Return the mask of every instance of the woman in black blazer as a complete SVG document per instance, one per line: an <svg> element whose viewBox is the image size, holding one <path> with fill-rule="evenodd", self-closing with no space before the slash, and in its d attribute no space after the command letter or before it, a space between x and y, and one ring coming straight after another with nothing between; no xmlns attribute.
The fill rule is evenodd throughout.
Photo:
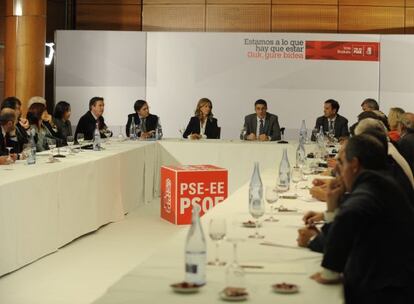
<svg viewBox="0 0 414 304"><path fill-rule="evenodd" d="M216 139L220 138L220 129L217 124L217 119L213 118L212 107L212 103L208 98L203 98L199 100L195 113L195 116L192 117L183 135L184 138L197 139L205 138L212 139Z"/></svg>

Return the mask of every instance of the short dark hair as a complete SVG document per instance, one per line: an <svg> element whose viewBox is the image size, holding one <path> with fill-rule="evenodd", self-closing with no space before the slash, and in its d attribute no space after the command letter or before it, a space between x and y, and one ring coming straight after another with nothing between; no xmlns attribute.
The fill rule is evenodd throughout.
<svg viewBox="0 0 414 304"><path fill-rule="evenodd" d="M14 123L16 119L16 115L15 115L14 111L10 111L12 112L8 112L0 113L0 125L5 125L10 121L12 121Z"/></svg>
<svg viewBox="0 0 414 304"><path fill-rule="evenodd" d="M55 105L54 114L54 118L58 119L62 119L65 113L69 111L71 107L69 103L65 101L60 101Z"/></svg>
<svg viewBox="0 0 414 304"><path fill-rule="evenodd" d="M2 109L6 108L10 108L16 110L17 106L17 105L21 106L21 102L18 98L14 96L10 96L10 97L5 98L2 103L1 108Z"/></svg>
<svg viewBox="0 0 414 304"><path fill-rule="evenodd" d="M144 100L136 100L134 104L134 108L135 112L140 111L142 107L146 104L148 103Z"/></svg>
<svg viewBox="0 0 414 304"><path fill-rule="evenodd" d="M91 110L92 106L95 106L98 101L104 101L104 98L103 97L99 97L95 96L96 97L92 97L89 102L89 110Z"/></svg>
<svg viewBox="0 0 414 304"><path fill-rule="evenodd" d="M339 111L340 106L339 103L335 100L333 99L329 99L324 102L326 104L330 104L332 109L336 110L336 113L340 112Z"/></svg>
<svg viewBox="0 0 414 304"><path fill-rule="evenodd" d="M372 98L366 98L361 104L361 108L364 104L367 105L370 109L375 110L379 110L379 106L376 100Z"/></svg>
<svg viewBox="0 0 414 304"><path fill-rule="evenodd" d="M260 105L264 105L267 109L267 103L264 99L260 99L255 102L255 106Z"/></svg>
<svg viewBox="0 0 414 304"><path fill-rule="evenodd" d="M386 168L387 158L387 150L383 143L376 136L382 136L378 134L374 136L370 131L371 134L362 134L351 137L347 142L345 149L345 156L348 162L354 158L358 159L361 165L364 169L373 170L381 170Z"/></svg>

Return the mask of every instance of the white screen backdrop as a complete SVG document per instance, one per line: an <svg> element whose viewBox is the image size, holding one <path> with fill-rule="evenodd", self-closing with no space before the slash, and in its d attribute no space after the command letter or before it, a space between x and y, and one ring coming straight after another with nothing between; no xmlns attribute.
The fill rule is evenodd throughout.
<svg viewBox="0 0 414 304"><path fill-rule="evenodd" d="M268 100L270 112L278 115L280 124L287 128L288 137L295 138L302 119L306 120L308 129L313 127L316 117L322 114L323 101L329 98L337 99L341 105L340 113L353 123L360 110L360 102L367 97L378 98L379 84L379 62L283 59L259 60L247 57L247 53L256 47L244 44L244 39L350 41L379 42L380 36L374 35L292 34L270 33L161 33L86 31L57 31L56 81L56 100L66 100L72 104L72 123L76 124L80 116L87 111L87 103L92 96L104 96L106 101L105 118L109 126L125 125L127 113L132 113L133 102L139 98L146 98L150 104L151 112L160 116L165 137L179 137L179 127L185 126L193 114L197 102L202 96L213 100L214 112L222 129L222 138L238 138L245 114L253 113L253 102L260 98Z"/></svg>
<svg viewBox="0 0 414 304"><path fill-rule="evenodd" d="M105 100L105 112L104 116L107 124L113 128L126 124L127 114L133 113L133 104L136 99L145 98L146 82L146 33L139 32L105 31L56 31L56 60L55 69L56 101L65 100L71 104L72 113L71 122L75 126L79 119L88 109L88 102L92 96L103 96ZM119 130L114 130L117 135Z"/></svg>

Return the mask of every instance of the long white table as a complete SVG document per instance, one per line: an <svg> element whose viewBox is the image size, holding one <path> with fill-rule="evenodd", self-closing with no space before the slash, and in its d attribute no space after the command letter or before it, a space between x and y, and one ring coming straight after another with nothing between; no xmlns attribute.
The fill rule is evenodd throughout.
<svg viewBox="0 0 414 304"><path fill-rule="evenodd" d="M212 164L229 169L229 193L233 192L250 179L254 161L259 161L262 168L270 168L276 174L283 148L287 148L291 163L295 160L296 143L282 145L275 143L260 143L235 140L208 140L196 141L172 139L165 139L158 142L127 141L123 142L111 142L102 152L86 151L63 159L58 163L48 164L46 155L39 155L37 165L27 166L23 161L11 166L0 166L0 276L17 269L55 251L78 237L95 230L105 224L123 219L123 215L143 203L151 201L159 195L159 170L161 165L187 164Z"/></svg>
<svg viewBox="0 0 414 304"><path fill-rule="evenodd" d="M87 151L69 156L57 163L47 163L47 153L38 154L36 165L29 166L22 161L10 166L0 166L0 276L17 269L55 251L60 247L85 234L95 230L107 223L122 220L125 214L142 203L152 201L158 190L156 182L159 170L158 145L153 142L130 142L118 143L112 142L99 152Z"/></svg>
<svg viewBox="0 0 414 304"><path fill-rule="evenodd" d="M248 215L248 184L245 184L225 201L206 214L202 219L202 223L208 246L208 259L214 259L215 248L213 243L208 236L208 224L210 219L218 216L227 218L228 236L246 239L238 245L239 264L256 265L265 265L263 270L246 271L245 277L250 303L321 303L334 304L343 302L342 287L338 285L320 285L308 277L320 270L321 254L312 252L308 249L296 247L297 229L301 227L303 213L307 210L322 210L326 207L323 203L312 200L306 190L299 191L304 198L295 200L281 199L278 203L290 208L297 208L300 212L292 213L276 213L279 222L273 223L264 222L260 232L265 234L266 240L282 246L265 246L260 244L263 240L248 239L248 235L253 233L253 229L242 227L242 222L253 219ZM186 303L215 303L220 302L219 293L225 286L225 267L207 266L207 283L198 294L185 295L174 293L169 285L184 280L184 249L187 229L172 239L159 252L138 266L115 284L99 299L93 304L108 304L157 303L181 304ZM284 282L298 284L301 292L291 295L275 294L271 289L270 285ZM265 185L274 185L276 178L276 173L268 170L262 176ZM232 260L231 244L224 242L222 246L221 255L228 261Z"/></svg>

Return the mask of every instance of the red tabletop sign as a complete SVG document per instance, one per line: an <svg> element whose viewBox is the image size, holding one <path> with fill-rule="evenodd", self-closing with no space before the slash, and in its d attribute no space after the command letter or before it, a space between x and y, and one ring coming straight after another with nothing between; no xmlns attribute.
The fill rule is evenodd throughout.
<svg viewBox="0 0 414 304"><path fill-rule="evenodd" d="M200 216L201 216L216 205L226 199L228 194L228 171L225 169L210 165L191 165L187 166L161 166L161 217L170 222L178 225L191 224L191 219L192 203L200 204L201 210Z"/></svg>
<svg viewBox="0 0 414 304"><path fill-rule="evenodd" d="M323 60L368 61L379 61L379 56L380 44L377 42L350 42L328 41L306 41L306 45L305 58L308 60Z"/></svg>

